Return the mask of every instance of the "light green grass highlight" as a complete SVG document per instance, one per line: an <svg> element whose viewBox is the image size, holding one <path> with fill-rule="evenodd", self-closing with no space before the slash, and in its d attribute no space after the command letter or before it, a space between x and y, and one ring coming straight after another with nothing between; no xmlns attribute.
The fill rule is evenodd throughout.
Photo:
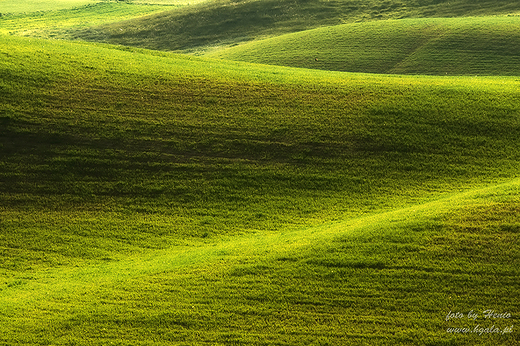
<svg viewBox="0 0 520 346"><path fill-rule="evenodd" d="M332 257L327 262L329 275L342 271L342 264L351 261L354 266L374 266L373 272L397 265L409 266L408 275L421 268L440 272L449 268L465 271L471 276L472 271L480 269L478 263L465 263L456 257L442 260L444 264L421 262L416 258L390 260L391 254L377 253L378 241L401 243L414 250L410 255L416 257L418 250L435 253L439 244L427 248L420 244L430 237L436 236L435 232L408 234L411 230L431 225L448 215L463 218L469 209L493 207L506 201L518 203L520 181L517 179L507 183L453 194L428 203L325 225L269 235L261 234L238 237L199 247L175 248L145 253L119 260L73 268L60 268L11 278L0 294L4 315L27 326L35 325L43 318L31 315L45 313L55 328L66 325L69 319L76 320L72 327L90 314L102 316L109 312L115 319L120 309L131 309L133 314L150 317L162 315L151 305L131 308L133 295L147 295L150 303L161 290L158 278L173 280L182 286L171 286L171 290L203 298L203 292L217 292L229 285L235 288L227 300L239 305L241 295L264 296L279 294L276 282L266 282L264 286L257 286L258 278L248 285L250 277L281 260L290 265L291 261L312 263L318 260L325 261L323 247L338 245L347 240L355 242L371 239L373 250L360 256ZM397 315L424 325L422 331L403 330L389 334L386 330L372 329L372 333L385 335L384 341L373 340L364 342L360 335L342 339L352 326L333 323L325 328L317 320L313 325L338 344L346 344L354 340L360 344L381 344L404 345L412 343L415 338L446 340L445 326L453 325L444 321L446 313L460 309L481 311L480 306L497 308L497 302L502 307L512 309L516 308L514 287L503 281L508 293L497 300L472 301L477 297L456 294L464 287L447 279L442 296L448 303L437 301L435 312L416 310L411 306L413 299L398 308ZM208 304L194 301L188 306L170 294L169 301L156 303L170 306L169 313L200 318L195 311ZM347 312L358 321L358 330L373 323L371 319L361 322L363 314L382 324L386 317L373 310ZM242 325L251 337L251 329L259 332L257 341L240 337L254 345L269 336L258 328L265 323L257 319L255 324ZM422 307L430 305L428 294L437 297L439 293L411 287L420 298ZM263 307L261 311L251 307L255 313L280 314L293 304L286 302L287 306ZM117 295L119 308L112 306L113 311L106 310L104 301L113 294ZM499 338L504 345L513 345L517 338L513 335ZM475 337L458 336L458 345L470 344ZM187 345L201 338L192 334L185 328ZM514 259L518 253L501 247L499 252ZM396 275L395 280L404 280L406 274L390 270L387 275ZM204 277L213 277L202 287L191 287ZM307 278L306 285L312 285L314 272L300 273ZM69 339L63 336L54 339L57 344L66 344ZM216 336L231 322L222 320ZM363 285L363 281L346 281L344 285ZM303 313L310 317L320 313L315 309ZM215 301L207 313L220 309ZM345 328L341 334L331 332L335 327ZM111 322L101 327L109 332L113 326ZM310 286L317 296L321 295L319 287ZM511 270L510 275L518 270L511 267L494 270ZM280 275L285 275L281 268L271 267ZM106 340L116 340L114 335L108 332ZM286 298L290 301L295 293L286 292ZM211 332L205 331L207 340L212 340ZM135 344L145 344L137 335ZM85 326L95 321L85 320L81 324ZM271 326L271 333L280 328ZM74 302L75 306L68 306L67 301ZM277 280L268 273L269 280ZM405 326L411 321L401 320ZM188 318L185 323L196 323ZM371 280L367 272L364 279ZM280 334L281 340L289 340ZM266 291L255 291L261 287ZM490 287L479 287L481 291ZM475 294L480 290L471 289ZM123 292L115 293L123 287Z"/></svg>
<svg viewBox="0 0 520 346"><path fill-rule="evenodd" d="M264 40L259 40L228 48L211 52L207 56L226 59L296 67L354 72L409 74L462 75L520 75L520 51L516 47L520 46L520 17L492 17L417 19L410 19L370 22L327 27L284 35Z"/></svg>
<svg viewBox="0 0 520 346"><path fill-rule="evenodd" d="M193 5L205 2L212 1L210 0L132 0L130 1L134 4L138 4L159 5Z"/></svg>
<svg viewBox="0 0 520 346"><path fill-rule="evenodd" d="M0 0L0 13L4 14L9 13L26 13L44 11L68 9L83 6L89 4L93 4L101 2L100 0Z"/></svg>
<svg viewBox="0 0 520 346"><path fill-rule="evenodd" d="M126 20L172 9L179 5L173 5L137 4L113 1L114 2L99 2L89 5L76 7L71 9L51 10L43 12L15 14L0 16L0 33L12 35L40 37L47 38L70 38L71 32L94 25L98 25Z"/></svg>

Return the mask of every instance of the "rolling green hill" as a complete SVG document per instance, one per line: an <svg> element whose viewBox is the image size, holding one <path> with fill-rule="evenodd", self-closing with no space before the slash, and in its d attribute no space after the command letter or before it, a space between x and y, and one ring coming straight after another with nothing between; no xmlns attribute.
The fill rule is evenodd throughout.
<svg viewBox="0 0 520 346"><path fill-rule="evenodd" d="M519 196L520 80L516 77L440 77L358 74L260 65L96 44L0 36L0 319L0 343L8 345L171 345L295 345L431 345L518 344L519 334L508 327L518 324ZM479 320L445 320L450 312L466 313L478 310ZM508 318L486 319L483 310L513 314ZM477 332L458 333L448 328L467 328ZM494 324L501 333L484 331Z"/></svg>
<svg viewBox="0 0 520 346"><path fill-rule="evenodd" d="M227 46L263 37L268 37L320 27L363 21L404 18L477 16L503 14L519 14L520 4L516 2L500 0L491 1L447 0L389 0L385 1L347 0L318 1L298 0L253 0L239 1L219 0L186 7L179 10L171 11L122 22L88 28L75 33L75 37L84 40L96 41L161 50L193 52L205 51L216 47Z"/></svg>
<svg viewBox="0 0 520 346"><path fill-rule="evenodd" d="M519 345L520 277L520 76L519 3L511 1L421 0L280 0L209 1L167 0L100 1L22 1L0 0L0 159L0 345L422 345L426 346Z"/></svg>
<svg viewBox="0 0 520 346"><path fill-rule="evenodd" d="M0 33L49 38L83 39L164 50L180 50L184 52L209 52L208 56L269 64L310 68L374 73L518 75L519 10L513 2L432 2L410 3L334 1L281 2L249 1L234 3L223 1L212 1L186 6L186 2L155 2L151 5L138 2L119 2L115 1L63 10L4 16L0 18ZM434 16L466 16L470 14L480 16L459 18L422 18L391 20L376 19ZM508 16L488 16L497 13L508 13ZM352 24L335 25L344 21ZM305 30L313 27L321 27L313 30ZM272 37L265 40L261 37Z"/></svg>
<svg viewBox="0 0 520 346"><path fill-rule="evenodd" d="M16 14L23 13L47 11L74 8L86 5L89 5L101 2L103 0L58 0L54 1L42 0L0 0L0 14Z"/></svg>
<svg viewBox="0 0 520 346"><path fill-rule="evenodd" d="M404 209L276 235L259 234L240 237L199 248L176 247L89 265L64 266L44 271L26 271L9 277L0 292L0 342L7 344L105 345L110 343L124 345L230 345L464 345L485 344L516 345L519 339L516 329L518 305L518 239L519 185L517 181L455 195L433 202ZM510 318L486 318L490 310ZM460 332L455 328L467 328L471 332ZM462 313L465 318L448 318Z"/></svg>
<svg viewBox="0 0 520 346"><path fill-rule="evenodd" d="M252 42L210 53L208 56L267 64L319 69L356 72L407 74L462 75L520 75L520 17L469 17L471 18L433 19L416 19L369 22L328 27L300 32Z"/></svg>
<svg viewBox="0 0 520 346"><path fill-rule="evenodd" d="M0 4L0 34L45 38L70 39L72 33L87 27L126 20L179 7L179 5L160 3L162 4L145 4L123 1L92 1L87 5L80 6L83 2L67 1L57 2L44 0L40 2L28 1L20 3L10 2L6 3L21 9L14 13L6 13L2 11L9 11L9 6L2 7L2 1ZM60 8L64 6L74 6L70 8Z"/></svg>

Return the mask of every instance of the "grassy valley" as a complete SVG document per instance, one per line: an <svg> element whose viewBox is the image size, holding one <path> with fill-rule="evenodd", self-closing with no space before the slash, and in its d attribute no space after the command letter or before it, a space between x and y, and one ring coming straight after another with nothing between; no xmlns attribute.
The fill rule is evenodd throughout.
<svg viewBox="0 0 520 346"><path fill-rule="evenodd" d="M47 3L44 11L0 16L0 334L0 345L518 345L520 192L519 185L520 91L515 4L508 2L379 1L279 2L258 1L189 3L158 0L154 1L102 2L58 9ZM171 29L178 18L193 18L183 34ZM216 46L240 43L239 32L257 40L226 49ZM142 48L208 53L204 57ZM448 15L486 15L466 18L414 18ZM248 22L262 8L265 21ZM229 25L213 20L228 17Z"/></svg>

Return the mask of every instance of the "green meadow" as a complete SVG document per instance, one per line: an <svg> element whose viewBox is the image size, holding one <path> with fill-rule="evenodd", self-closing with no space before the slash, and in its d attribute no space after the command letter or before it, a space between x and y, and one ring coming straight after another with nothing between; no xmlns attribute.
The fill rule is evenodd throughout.
<svg viewBox="0 0 520 346"><path fill-rule="evenodd" d="M517 345L520 304L520 175L520 84L516 5L509 2L412 1L359 2L357 12L342 13L345 24L323 27L316 14L356 5L356 1L279 2L278 9L297 8L307 26L296 30L281 16L266 16L275 26L259 21L245 25L246 12L274 5L267 1L221 2L156 1L110 1L57 8L49 2L35 13L25 9L28 0L0 20L0 345ZM139 23L155 25L158 18L201 14L232 8L252 36L245 42L224 30L207 37L187 27L182 46L147 47L140 40L150 34ZM127 41L115 42L105 29L121 31ZM166 43L165 32L156 31L150 44ZM222 27L209 20L194 22L194 26ZM367 16L378 8L383 17ZM315 16L306 15L304 9L313 9ZM220 34L226 42L213 40Z"/></svg>
<svg viewBox="0 0 520 346"><path fill-rule="evenodd" d="M166 11L164 10L183 6L171 4L166 5L162 4L144 4L113 1L92 1L83 6L81 1L76 1L64 2L64 4L74 4L78 5L70 8L62 8L51 6L60 2L55 3L46 1L41 2L50 6L41 9L31 1L28 1L26 7L22 7L28 12L21 12L9 13L9 7L2 8L2 2L0 2L0 13L6 11L0 18L0 33L4 34L22 36L28 36L44 38L70 38L71 34L79 30L96 25L127 19L127 20L149 14Z"/></svg>
<svg viewBox="0 0 520 346"><path fill-rule="evenodd" d="M176 51L193 54L202 54L223 48L263 38L276 37L284 34L349 23L358 23L401 19L466 17L473 16L516 16L520 14L520 3L507 0L481 1L467 0L316 0L246 0L242 1L226 0L205 2L173 11L168 11L126 21L91 26L77 31L74 37L84 40L140 47L157 50ZM379 34L379 32L373 34L367 33L371 38Z"/></svg>
<svg viewBox="0 0 520 346"><path fill-rule="evenodd" d="M520 35L517 30L520 25L520 16L487 16L483 17L410 19L366 22L333 26L278 36L273 38L255 41L210 53L208 56L266 64L340 71L403 74L458 75L520 75Z"/></svg>
<svg viewBox="0 0 520 346"><path fill-rule="evenodd" d="M0 0L0 13L5 14L36 12L44 11L68 9L86 5L89 5L101 2L101 0L58 0L54 1L40 0Z"/></svg>

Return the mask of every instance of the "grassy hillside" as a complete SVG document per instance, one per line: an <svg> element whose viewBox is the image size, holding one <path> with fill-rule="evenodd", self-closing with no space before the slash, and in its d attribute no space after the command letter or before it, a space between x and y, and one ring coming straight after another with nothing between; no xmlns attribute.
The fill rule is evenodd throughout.
<svg viewBox="0 0 520 346"><path fill-rule="evenodd" d="M62 267L42 272L26 271L9 278L0 293L0 341L7 344L104 345L111 343L123 345L295 345L464 345L485 344L516 345L520 339L514 326L518 323L519 252L517 246L519 230L519 180L510 183L454 195L429 203L391 212L275 235L262 234L245 236L199 248L171 248L165 251L155 251L116 261L110 260L88 266ZM507 318L486 318L487 310L513 315ZM464 314L464 318L448 318L450 313ZM451 328L466 328L472 332L456 332Z"/></svg>
<svg viewBox="0 0 520 346"><path fill-rule="evenodd" d="M412 19L392 21L382 21L340 25L284 35L278 37L256 41L214 52L207 56L267 64L342 71L379 73L455 75L520 75L520 17L469 17L471 18L435 19Z"/></svg>
<svg viewBox="0 0 520 346"><path fill-rule="evenodd" d="M201 3L209 0L0 0L0 14L4 15L19 14L27 14L37 12L41 12L76 9L86 5L105 4L109 3L123 5L133 4L140 5L152 5L177 6Z"/></svg>
<svg viewBox="0 0 520 346"><path fill-rule="evenodd" d="M5 174L7 199L25 206L76 206L83 209L96 208L102 202L104 210L124 210L137 207L144 212L176 213L192 205L203 209L226 202L231 214L214 215L215 220L240 220L237 229L264 227L273 221L262 210L298 220L302 217L330 218L347 211L365 210L365 204L379 208L389 201L392 191L399 190L402 196L422 196L421 191L493 181L516 174L518 126L518 81L514 78L454 78L388 77L299 70L137 51L123 51L93 46L41 40L22 40L4 37L2 67ZM313 199L327 201L327 206L311 203Z"/></svg>
<svg viewBox="0 0 520 346"><path fill-rule="evenodd" d="M52 1L46 0L0 0L0 13L6 15L4 14L24 13L44 11L67 9L101 2L102 0L56 0Z"/></svg>
<svg viewBox="0 0 520 346"><path fill-rule="evenodd" d="M0 344L104 345L110 342L123 345L202 344L370 344L471 345L480 342L508 345L518 344L518 333L504 331L518 321L518 182L520 123L520 82L517 77L430 77L369 75L267 66L89 44L0 36L0 256ZM453 335L446 328L465 326L467 321L445 321L448 312L478 310L481 318L469 327L496 325L503 333ZM481 315L484 308L514 314L510 319L488 320Z"/></svg>
<svg viewBox="0 0 520 346"><path fill-rule="evenodd" d="M457 17L474 15L516 14L520 12L520 3L511 1L427 0L422 1L410 0L392 0L382 1L350 0L316 1L294 0L253 0L239 1L219 0L188 7L178 10L158 14L143 18L90 28L77 32L76 37L82 39L162 50L174 51L178 50L195 52L221 46L227 46L262 37L268 37L320 27L371 20L394 19L409 17Z"/></svg>
<svg viewBox="0 0 520 346"><path fill-rule="evenodd" d="M167 11L184 5L183 1L173 1L158 3L153 2L144 4L138 2L120 1L92 1L87 5L81 5L86 2L78 1L71 1L55 2L51 1L12 3L14 12L10 12L6 2L4 8L0 0L0 13L4 13L0 17L0 33L13 35L46 38L71 39L70 33L87 27L131 19L154 13ZM70 8L61 8L66 6Z"/></svg>

